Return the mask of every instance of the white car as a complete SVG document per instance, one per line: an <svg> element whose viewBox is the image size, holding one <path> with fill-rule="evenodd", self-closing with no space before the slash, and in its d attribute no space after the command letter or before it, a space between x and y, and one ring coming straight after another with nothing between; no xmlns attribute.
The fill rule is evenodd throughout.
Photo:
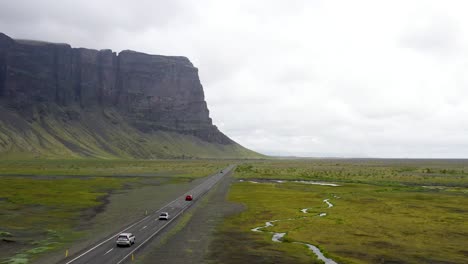
<svg viewBox="0 0 468 264"><path fill-rule="evenodd" d="M169 218L169 214L166 212L162 212L159 217L159 220L168 220Z"/></svg>
<svg viewBox="0 0 468 264"><path fill-rule="evenodd" d="M117 246L130 246L135 243L135 235L134 235L131 233L121 233L117 238L116 242Z"/></svg>

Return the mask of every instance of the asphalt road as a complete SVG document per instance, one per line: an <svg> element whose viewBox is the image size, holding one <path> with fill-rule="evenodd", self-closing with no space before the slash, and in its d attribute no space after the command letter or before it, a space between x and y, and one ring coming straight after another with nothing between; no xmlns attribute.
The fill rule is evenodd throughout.
<svg viewBox="0 0 468 264"><path fill-rule="evenodd" d="M74 255L68 257L59 263L64 264L77 264L90 263L103 264L110 263L115 264L126 263L130 263L133 254L153 239L170 223L178 217L183 214L186 209L196 202L207 192L224 176L229 173L235 168L232 165L211 176L199 185L158 210L154 212L148 212L147 216L127 227L123 227L121 231L108 237L104 240L93 245ZM124 232L129 232L134 234L136 238L135 244L130 247L117 247L115 242L118 235ZM160 212L168 212L170 217L169 220L158 220ZM185 201L185 195L193 195L193 201Z"/></svg>

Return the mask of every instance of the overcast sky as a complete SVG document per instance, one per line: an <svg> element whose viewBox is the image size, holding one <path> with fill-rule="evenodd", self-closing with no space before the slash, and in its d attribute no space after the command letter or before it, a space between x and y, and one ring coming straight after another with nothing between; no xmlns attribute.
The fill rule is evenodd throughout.
<svg viewBox="0 0 468 264"><path fill-rule="evenodd" d="M250 1L190 0L144 1L96 0L34 0L0 0L0 31L14 38L26 38L68 43L75 47L110 48L117 52L128 49L154 54L187 56L198 67L210 112L215 124L227 135L248 148L267 154L313 156L431 158L468 158L468 2L445 0L364 1L262 0Z"/></svg>

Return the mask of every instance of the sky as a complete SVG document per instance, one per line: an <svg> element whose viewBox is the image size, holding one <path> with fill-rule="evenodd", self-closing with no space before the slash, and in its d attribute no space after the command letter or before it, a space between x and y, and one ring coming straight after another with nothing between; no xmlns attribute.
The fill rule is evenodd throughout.
<svg viewBox="0 0 468 264"><path fill-rule="evenodd" d="M70 43L73 47L110 48L117 52L128 49L154 54L187 56L198 69L213 122L227 135L247 148L269 155L329 157L424 158L468 158L468 15L468 2L464 0L395 0L391 1L361 0L255 0L224 1L216 0L141 0L137 1L105 0L56 1L52 0L0 0L0 31L12 37Z"/></svg>

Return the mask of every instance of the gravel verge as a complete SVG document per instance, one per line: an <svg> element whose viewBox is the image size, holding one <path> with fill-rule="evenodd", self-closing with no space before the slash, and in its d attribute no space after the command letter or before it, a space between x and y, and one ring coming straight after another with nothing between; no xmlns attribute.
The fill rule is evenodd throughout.
<svg viewBox="0 0 468 264"><path fill-rule="evenodd" d="M238 213L245 209L242 205L229 202L225 199L233 179L227 175L218 185L189 210L163 233L160 238L148 245L137 257L137 263L145 264L154 263L206 263L206 257L210 254L209 250L210 244L213 240L213 235L217 227L223 220L227 216Z"/></svg>
<svg viewBox="0 0 468 264"><path fill-rule="evenodd" d="M150 212L155 211L197 185L206 178L201 178L192 181L174 184L167 179L157 179L153 182L145 182L145 186L136 186L115 192L106 197L104 206L100 207L99 211L95 216L90 219L89 214L83 215L83 220L77 229L83 231L83 236L77 241L75 241L68 246L70 256L98 242L119 231L125 226L127 226L137 221L145 216L146 211ZM64 259L65 252L62 250L49 253L34 261L34 263L45 264L56 263Z"/></svg>

